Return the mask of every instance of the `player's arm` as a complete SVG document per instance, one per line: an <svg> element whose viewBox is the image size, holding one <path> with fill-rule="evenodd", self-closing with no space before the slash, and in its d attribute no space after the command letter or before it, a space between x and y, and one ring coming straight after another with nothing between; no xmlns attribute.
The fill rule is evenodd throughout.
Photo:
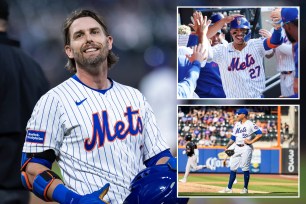
<svg viewBox="0 0 306 204"><path fill-rule="evenodd" d="M185 55L192 64L192 67L188 70L187 75L183 80L178 83L178 97L181 98L191 98L194 91L195 90L197 81L199 77L201 66L203 66L203 63L207 57L206 53L207 53L206 49L200 43L198 46L194 46L193 49L193 53L191 56Z"/></svg>
<svg viewBox="0 0 306 204"><path fill-rule="evenodd" d="M236 140L236 136L232 135L227 145L226 146L225 150L227 150Z"/></svg>
<svg viewBox="0 0 306 204"><path fill-rule="evenodd" d="M289 44L282 43L278 48L278 50L284 54L289 56L293 56L292 47L292 46L293 45Z"/></svg>
<svg viewBox="0 0 306 204"><path fill-rule="evenodd" d="M23 152L22 155L21 180L23 185L27 190L31 191L40 198L45 201L54 201L58 202L62 204L79 204L91 202L92 203L107 203L102 200L104 195L108 192L109 184L106 185L98 191L84 196L79 195L68 189L63 183L60 178L55 172L51 171L52 164L55 160L55 154L53 150L47 150L40 153L27 153ZM99 198L100 194L103 197Z"/></svg>
<svg viewBox="0 0 306 204"><path fill-rule="evenodd" d="M235 14L233 15L227 16L221 19L213 25L209 27L207 34L207 38L210 38L214 36L224 25L224 24L228 24L229 23L235 19L235 17L244 16L240 14Z"/></svg>
<svg viewBox="0 0 306 204"><path fill-rule="evenodd" d="M268 38L263 41L264 49L267 50L275 48L282 44L283 39L282 36L281 31L282 33L282 29L280 25L281 24L273 24L274 26L274 30L271 36L271 37Z"/></svg>
<svg viewBox="0 0 306 204"><path fill-rule="evenodd" d="M261 139L262 135L262 131L259 129L255 132L254 132L256 136L251 140L247 139L244 140L245 143L250 145L256 142Z"/></svg>

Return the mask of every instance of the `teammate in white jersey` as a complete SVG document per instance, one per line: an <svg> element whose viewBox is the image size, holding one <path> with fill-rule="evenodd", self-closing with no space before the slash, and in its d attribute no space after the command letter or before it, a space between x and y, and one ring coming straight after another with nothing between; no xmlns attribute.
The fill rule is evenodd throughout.
<svg viewBox="0 0 306 204"><path fill-rule="evenodd" d="M154 167L159 171L167 171L166 174L176 175L176 160L172 155L158 128L151 108L144 96L136 89L118 83L108 77L108 71L118 60L111 50L113 41L103 20L92 11L80 10L72 13L70 17L64 22L65 51L69 59L66 67L76 74L51 90L40 99L36 105L27 126L27 133L23 149L22 164L22 181L25 187L42 199L48 201L56 201L62 204L88 204L103 203L122 204L126 197L130 194L129 187L132 180L145 166L149 168ZM172 200L176 198L176 177L172 177L167 191L163 189ZM63 182L51 169L51 164L57 159L63 178Z"/></svg>
<svg viewBox="0 0 306 204"><path fill-rule="evenodd" d="M290 96L294 94L293 83L294 85L295 68L292 49L292 44L288 39L287 37L284 29L282 29L282 33L283 43L278 47L274 49L273 50L272 54L271 54L266 57L270 58L274 55L276 58L276 69L281 75L280 74L280 79L281 97L286 97ZM272 23L277 23L281 21L281 8L275 8L271 13L270 17L272 21ZM263 37L269 38L274 29L272 28L270 32L262 28L259 32Z"/></svg>
<svg viewBox="0 0 306 204"><path fill-rule="evenodd" d="M230 21L230 33L233 39L233 42L227 45L221 44L211 47L208 56L212 56L211 60L215 62L219 65L221 78L225 94L227 98L259 98L263 97L263 93L265 86L265 74L263 64L263 59L265 55L265 51L276 47L282 43L281 38L281 26L275 26L275 30L271 38L265 39L253 39L249 40L251 36L250 25L246 18L239 16L241 17L235 17L234 20ZM220 20L209 29L211 34L213 29L215 34L225 23L231 20L230 16Z"/></svg>
<svg viewBox="0 0 306 204"><path fill-rule="evenodd" d="M236 178L236 173L238 168L242 169L244 176L244 187L241 192L243 194L248 192L248 185L250 177L249 169L252 156L253 148L252 144L259 140L262 136L262 132L254 123L247 119L248 109L242 108L237 111L238 116L237 119L238 120L235 124L231 138L227 145L225 149L226 151L235 141L236 145L234 150L235 154L230 157L230 175L228 185L224 190L218 191L221 193L232 193L232 186ZM252 139L253 134L257 135Z"/></svg>

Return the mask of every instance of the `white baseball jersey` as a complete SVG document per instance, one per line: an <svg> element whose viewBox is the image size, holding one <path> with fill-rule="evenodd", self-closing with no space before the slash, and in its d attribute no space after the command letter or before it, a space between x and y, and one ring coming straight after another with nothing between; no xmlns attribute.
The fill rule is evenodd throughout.
<svg viewBox="0 0 306 204"><path fill-rule="evenodd" d="M254 146L245 144L244 141L246 139L251 139L252 134L259 130L258 126L249 120L246 120L244 123L240 122L236 122L234 127L233 130L232 136L235 136L236 140L234 141L236 142L235 149L235 153L230 159L230 168L232 171L236 171L239 167L244 171L248 171L249 169L250 164L252 156L253 147Z"/></svg>
<svg viewBox="0 0 306 204"><path fill-rule="evenodd" d="M265 87L265 73L263 65L263 58L265 55L265 51L263 43L263 39L250 39L247 43L246 47L241 51L234 49L233 43L225 44L220 44L210 48L209 52L209 56L212 56L212 61L216 62L219 66L221 79L222 80L223 88L227 98L262 98L262 93Z"/></svg>
<svg viewBox="0 0 306 204"><path fill-rule="evenodd" d="M131 181L144 167L143 163L144 161L169 148L162 137L155 121L155 117L149 104L142 94L136 89L112 81L112 87L105 92L92 89L83 84L76 78L70 78L45 94L38 102L27 125L27 132L23 152L41 152L49 149L53 149L58 157L58 161L64 181L67 187L82 195L90 193L99 189L109 182L111 187L105 197L108 202L113 203L121 204L130 193L128 189Z"/></svg>
<svg viewBox="0 0 306 204"><path fill-rule="evenodd" d="M277 65L276 63L276 68L279 73L286 71L287 72L291 71L293 73L289 74L281 74L280 79L281 95L284 96L290 96L294 94L294 90L293 88L295 72L295 66L293 57L292 44L288 39L287 37L284 29L282 29L282 32L283 42L281 45L274 49L275 51L274 56L275 54ZM274 30L272 27L271 32L271 34Z"/></svg>
<svg viewBox="0 0 306 204"><path fill-rule="evenodd" d="M274 49L275 51L275 55L277 63L276 68L277 66L277 71L281 72L284 71L294 71L295 69L294 61L293 57L292 44L288 39L285 32L285 29L282 29L281 35L282 33L283 42L281 45ZM274 30L274 29L272 27L271 32L272 34Z"/></svg>

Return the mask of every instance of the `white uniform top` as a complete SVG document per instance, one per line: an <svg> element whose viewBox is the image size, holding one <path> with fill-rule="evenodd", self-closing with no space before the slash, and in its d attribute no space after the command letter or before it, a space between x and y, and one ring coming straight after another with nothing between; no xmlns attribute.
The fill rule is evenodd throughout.
<svg viewBox="0 0 306 204"><path fill-rule="evenodd" d="M277 71L281 72L284 71L293 71L295 70L295 66L293 57L292 44L288 39L287 37L284 29L283 28L281 33L283 38L283 42L281 45L274 49L275 50L275 54L277 65ZM274 29L272 27L271 32L272 33L273 33Z"/></svg>
<svg viewBox="0 0 306 204"><path fill-rule="evenodd" d="M223 88L227 98L261 98L263 90L265 89L265 73L263 65L263 58L265 55L265 51L263 43L263 39L252 39L247 42L246 47L240 51L236 50L233 46L233 43L229 43L228 45L220 44L210 48L209 52L209 56L212 56L212 61L216 62L219 66L220 74L223 86Z"/></svg>
<svg viewBox="0 0 306 204"><path fill-rule="evenodd" d="M96 90L90 88L73 78L70 78L51 90L43 96L41 98L36 105L27 126L27 134L23 152L41 152L50 149L55 151L64 181L68 188L82 195L90 193L99 189L109 182L111 187L105 197L108 202L121 204L130 193L128 189L131 181L145 166L143 164L144 161L169 148L161 135L159 130L156 124L155 117L149 104L142 94L136 89L112 81L112 87L104 94Z"/></svg>
<svg viewBox="0 0 306 204"><path fill-rule="evenodd" d="M258 126L254 123L249 120L247 120L243 123L239 121L235 123L235 126L234 126L232 135L236 137L236 139L235 141L237 145L244 144L244 140L247 139L249 139L250 140L253 133L259 130Z"/></svg>

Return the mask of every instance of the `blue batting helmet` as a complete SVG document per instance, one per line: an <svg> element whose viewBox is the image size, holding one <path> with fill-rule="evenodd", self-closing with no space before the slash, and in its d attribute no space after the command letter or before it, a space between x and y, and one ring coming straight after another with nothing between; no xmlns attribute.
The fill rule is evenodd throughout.
<svg viewBox="0 0 306 204"><path fill-rule="evenodd" d="M248 20L244 17L237 17L232 21L231 21L230 25L230 29L237 29L239 28L250 29L250 24Z"/></svg>
<svg viewBox="0 0 306 204"><path fill-rule="evenodd" d="M211 24L213 24L224 18L224 15L220 13L214 13L216 14L212 14L211 18L210 16Z"/></svg>
<svg viewBox="0 0 306 204"><path fill-rule="evenodd" d="M246 36L245 34L244 41L248 41L251 37L250 23L249 22L245 17L237 17L232 21L231 21L230 25L230 29L237 29L241 28L243 29L247 29Z"/></svg>
<svg viewBox="0 0 306 204"><path fill-rule="evenodd" d="M123 204L144 204L142 203L151 204L162 204L160 203L169 204L186 204L188 201L188 199L177 199L177 178L176 171L171 169L166 163L162 165L157 165L147 168L143 170L133 179L131 183L130 188L131 193L125 200Z"/></svg>
<svg viewBox="0 0 306 204"><path fill-rule="evenodd" d="M242 109L238 109L236 113L239 114L243 114L248 115L248 110L245 108L240 108Z"/></svg>

